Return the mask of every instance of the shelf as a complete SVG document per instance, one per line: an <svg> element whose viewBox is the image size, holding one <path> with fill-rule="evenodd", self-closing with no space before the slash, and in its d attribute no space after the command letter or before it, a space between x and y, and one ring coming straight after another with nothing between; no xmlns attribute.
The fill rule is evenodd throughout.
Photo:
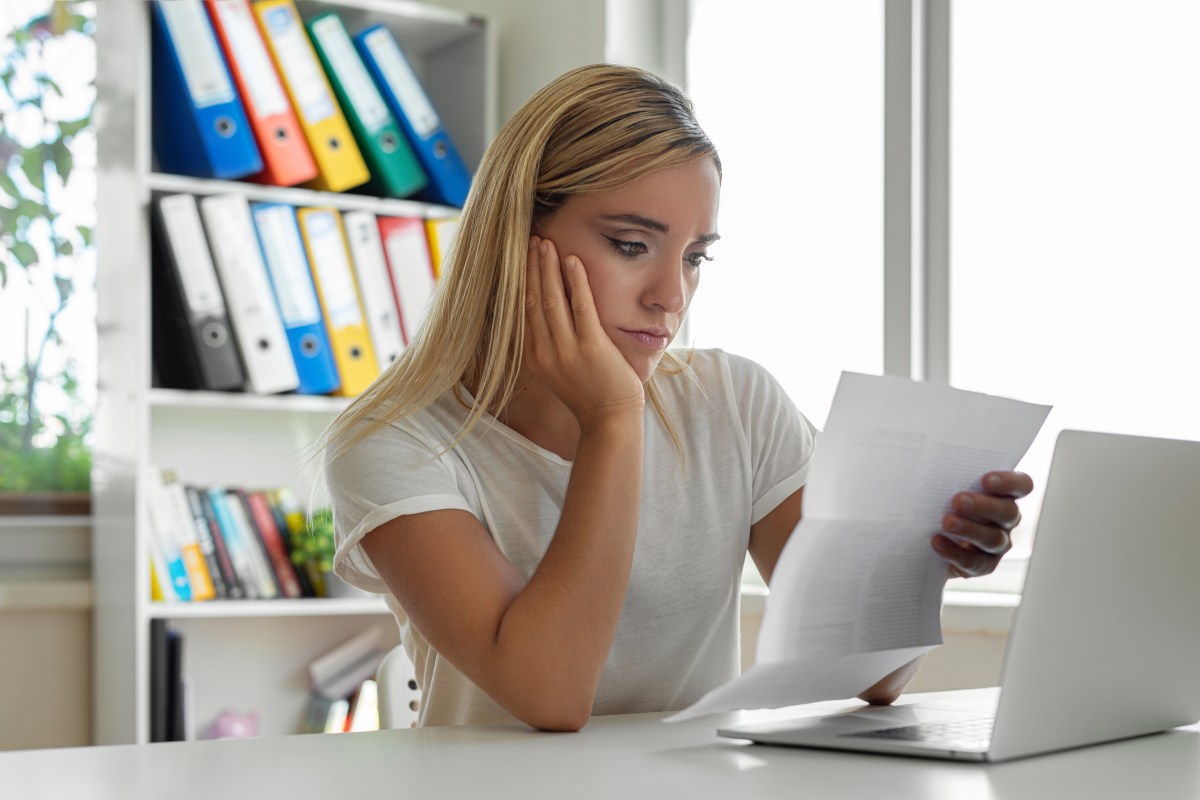
<svg viewBox="0 0 1200 800"><path fill-rule="evenodd" d="M312 617L335 616L390 615L391 611L380 596L358 598L320 598L269 600L216 600L200 602L170 603L150 603L148 617L154 619L214 619L268 617Z"/></svg>
<svg viewBox="0 0 1200 800"><path fill-rule="evenodd" d="M356 194L323 192L297 187L280 187L246 182L217 180L162 173L152 173L147 178L146 185L150 191L204 195L236 193L244 195L251 201L275 202L298 206L330 206L343 211L364 210L386 216L417 217L431 219L456 217L462 212L458 208L415 201Z"/></svg>
<svg viewBox="0 0 1200 800"><path fill-rule="evenodd" d="M155 388L148 391L149 404L153 407L179 409L189 408L223 410L242 410L276 412L328 414L338 414L349 405L353 398L316 395L258 395L234 392L214 392Z"/></svg>

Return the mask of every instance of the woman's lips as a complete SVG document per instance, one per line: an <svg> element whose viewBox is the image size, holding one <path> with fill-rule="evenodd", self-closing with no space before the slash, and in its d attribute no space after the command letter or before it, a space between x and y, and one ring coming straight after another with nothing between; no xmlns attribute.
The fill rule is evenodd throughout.
<svg viewBox="0 0 1200 800"><path fill-rule="evenodd" d="M656 329L633 330L621 329L623 333L627 335L640 345L652 350L662 350L666 348L670 341L670 337L668 333L664 331Z"/></svg>

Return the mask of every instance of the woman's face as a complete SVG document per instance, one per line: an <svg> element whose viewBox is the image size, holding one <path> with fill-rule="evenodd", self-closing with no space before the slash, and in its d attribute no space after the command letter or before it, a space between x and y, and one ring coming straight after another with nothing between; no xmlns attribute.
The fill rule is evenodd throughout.
<svg viewBox="0 0 1200 800"><path fill-rule="evenodd" d="M535 233L554 242L561 259L573 254L583 262L601 325L644 383L650 378L667 347L678 332L697 287L702 262L708 259L707 248L719 237L716 233L720 180L712 159L702 158L687 164L659 171L613 190L570 196L552 216L540 222Z"/></svg>

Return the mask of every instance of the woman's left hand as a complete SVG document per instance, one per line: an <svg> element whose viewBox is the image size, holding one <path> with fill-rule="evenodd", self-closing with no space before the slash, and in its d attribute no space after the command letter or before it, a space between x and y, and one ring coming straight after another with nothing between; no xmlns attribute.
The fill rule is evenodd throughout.
<svg viewBox="0 0 1200 800"><path fill-rule="evenodd" d="M951 509L942 519L943 531L933 536L932 545L935 551L948 562L948 571L951 577L974 577L991 573L1011 546L1010 533L1020 521L1021 517L1016 500L1029 494L1033 488L1033 481L1027 474L1013 471L998 471L985 474L981 482L982 491L961 491L952 498Z"/></svg>

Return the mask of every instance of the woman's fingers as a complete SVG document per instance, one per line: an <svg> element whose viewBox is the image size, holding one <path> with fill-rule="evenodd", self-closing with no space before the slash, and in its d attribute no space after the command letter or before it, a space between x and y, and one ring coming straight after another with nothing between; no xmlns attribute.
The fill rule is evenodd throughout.
<svg viewBox="0 0 1200 800"><path fill-rule="evenodd" d="M537 253L540 269L541 308L552 338L557 342L569 342L575 338L575 329L573 317L566 297L558 251L553 242L542 238L538 244Z"/></svg>
<svg viewBox="0 0 1200 800"><path fill-rule="evenodd" d="M577 256L571 255L564 260L564 267L571 298L570 303L575 329L582 339L605 335L599 321L585 270Z"/></svg>
<svg viewBox="0 0 1200 800"><path fill-rule="evenodd" d="M540 250L541 238L531 237L527 253L526 295L525 299L526 311L526 340L535 347L542 343L549 344L550 338L549 327L545 316L542 312L543 294Z"/></svg>

